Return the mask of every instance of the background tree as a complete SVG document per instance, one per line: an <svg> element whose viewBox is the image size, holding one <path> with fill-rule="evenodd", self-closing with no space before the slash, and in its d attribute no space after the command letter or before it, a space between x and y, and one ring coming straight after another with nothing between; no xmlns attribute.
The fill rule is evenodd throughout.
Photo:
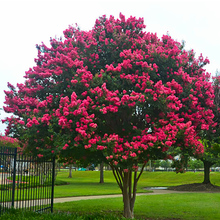
<svg viewBox="0 0 220 220"><path fill-rule="evenodd" d="M131 17L127 19L120 13L120 19L103 16L96 20L95 26L89 31L82 31L70 26L64 33L65 39L51 39L51 46L42 45L38 46L38 56L35 67L26 72L24 84L18 84L16 88L9 83L10 91L6 91L5 111L13 113L13 118L6 119L8 126L6 133L12 133L22 141L24 151L41 157L47 157L58 154L60 158L66 159L70 158L88 161L95 158L109 164L123 195L124 211L124 216L128 218L133 217L137 183L149 159L172 159L177 153L181 157L176 171L183 171L181 163L185 161L185 155L196 155L203 152L203 146L199 140L200 130L209 130L213 125L213 113L210 109L213 105L213 92L209 76L202 67L209 61L201 56L197 60L193 51L185 51L182 45L165 34L160 40L156 34L142 31L145 27L142 18Z"/></svg>
<svg viewBox="0 0 220 220"><path fill-rule="evenodd" d="M104 183L104 162L101 162L100 165L100 181L98 182L103 183Z"/></svg>
<svg viewBox="0 0 220 220"><path fill-rule="evenodd" d="M203 165L202 161L194 158L191 158L188 163L188 168L194 170L198 169L203 168Z"/></svg>
<svg viewBox="0 0 220 220"><path fill-rule="evenodd" d="M156 168L159 168L161 166L161 160L154 160L154 161L151 161L151 165L154 171ZM148 163L150 163L148 162ZM149 164L148 165L149 165Z"/></svg>
<svg viewBox="0 0 220 220"><path fill-rule="evenodd" d="M204 168L204 178L203 183L206 184L211 184L210 177L210 170L211 166L212 166L220 161L220 77L218 72L217 70L215 78L214 76L213 79L213 85L215 98L214 99L214 103L213 112L215 116L214 121L216 125L214 128L214 132L213 133L211 129L207 131L203 134L202 142L204 146L204 152L201 158L199 159L203 162Z"/></svg>
<svg viewBox="0 0 220 220"><path fill-rule="evenodd" d="M171 168L171 162L167 160L163 160L162 162L161 160L161 167L165 169L166 170L168 170L168 168Z"/></svg>

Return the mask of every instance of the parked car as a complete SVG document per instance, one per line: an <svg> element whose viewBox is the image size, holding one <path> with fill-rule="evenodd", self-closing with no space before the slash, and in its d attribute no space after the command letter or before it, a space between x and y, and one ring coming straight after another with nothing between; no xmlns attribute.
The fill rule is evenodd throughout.
<svg viewBox="0 0 220 220"><path fill-rule="evenodd" d="M94 171L95 169L95 167L92 163L92 165L87 168L91 171Z"/></svg>
<svg viewBox="0 0 220 220"><path fill-rule="evenodd" d="M78 171L87 171L87 169L85 168L78 168Z"/></svg>

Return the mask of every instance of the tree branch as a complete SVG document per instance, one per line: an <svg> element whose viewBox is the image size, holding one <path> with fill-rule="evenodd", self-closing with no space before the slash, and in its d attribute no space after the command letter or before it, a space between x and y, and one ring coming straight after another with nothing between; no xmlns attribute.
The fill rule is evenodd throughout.
<svg viewBox="0 0 220 220"><path fill-rule="evenodd" d="M131 201L132 187L132 170L129 170L129 181L128 185L129 189L129 200Z"/></svg>
<svg viewBox="0 0 220 220"><path fill-rule="evenodd" d="M136 189L138 180L136 181L137 176L137 172L136 170L134 174L134 178L133 191L133 196L132 200L134 200L136 196Z"/></svg>
<svg viewBox="0 0 220 220"><path fill-rule="evenodd" d="M146 161L143 165L141 170L137 178L136 182L138 182L138 181L144 170L144 166L145 167L147 163Z"/></svg>
<svg viewBox="0 0 220 220"><path fill-rule="evenodd" d="M119 176L118 170L116 170L112 164L113 163L110 163L111 169L112 167L113 174L117 182L117 183L119 186L122 192L123 192L123 186L120 175Z"/></svg>

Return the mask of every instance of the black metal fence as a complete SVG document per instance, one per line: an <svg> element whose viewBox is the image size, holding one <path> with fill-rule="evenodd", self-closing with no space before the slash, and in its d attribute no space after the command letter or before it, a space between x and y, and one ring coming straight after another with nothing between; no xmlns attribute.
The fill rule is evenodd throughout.
<svg viewBox="0 0 220 220"><path fill-rule="evenodd" d="M28 157L18 154L16 148L0 147L0 214L7 210L11 208L16 208L35 211L40 212L46 211L53 212L53 200L54 190L55 168L55 159L49 160L41 160Z"/></svg>

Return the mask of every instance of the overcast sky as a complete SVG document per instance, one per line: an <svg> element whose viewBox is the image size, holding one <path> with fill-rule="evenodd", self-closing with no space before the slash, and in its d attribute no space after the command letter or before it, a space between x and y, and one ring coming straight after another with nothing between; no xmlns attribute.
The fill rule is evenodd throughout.
<svg viewBox="0 0 220 220"><path fill-rule="evenodd" d="M131 1L127 0L71 0L73 1L62 0L58 1L54 0L34 0L22 1L16 0L12 1L8 0L0 0L0 74L1 78L0 83L0 108L2 107L5 97L4 90L7 90L7 81L14 85L24 82L23 76L27 70L35 65L34 60L38 54L35 45L43 42L48 45L50 37L58 37L62 36L62 32L70 25L77 23L82 30L88 30L92 28L96 19L100 16L106 14L107 16L112 15L118 19L120 11L127 17L134 16L139 17L143 17L146 25L146 31L157 33L159 37L168 32L171 37L179 41L185 40L186 49L194 49L198 57L202 53L204 57L208 57L211 63L206 66L207 71L215 75L216 70L220 68L220 6L219 0L158 0L135 0ZM0 124L0 133L4 133L5 125ZM1 110L0 120L5 118L6 114Z"/></svg>

